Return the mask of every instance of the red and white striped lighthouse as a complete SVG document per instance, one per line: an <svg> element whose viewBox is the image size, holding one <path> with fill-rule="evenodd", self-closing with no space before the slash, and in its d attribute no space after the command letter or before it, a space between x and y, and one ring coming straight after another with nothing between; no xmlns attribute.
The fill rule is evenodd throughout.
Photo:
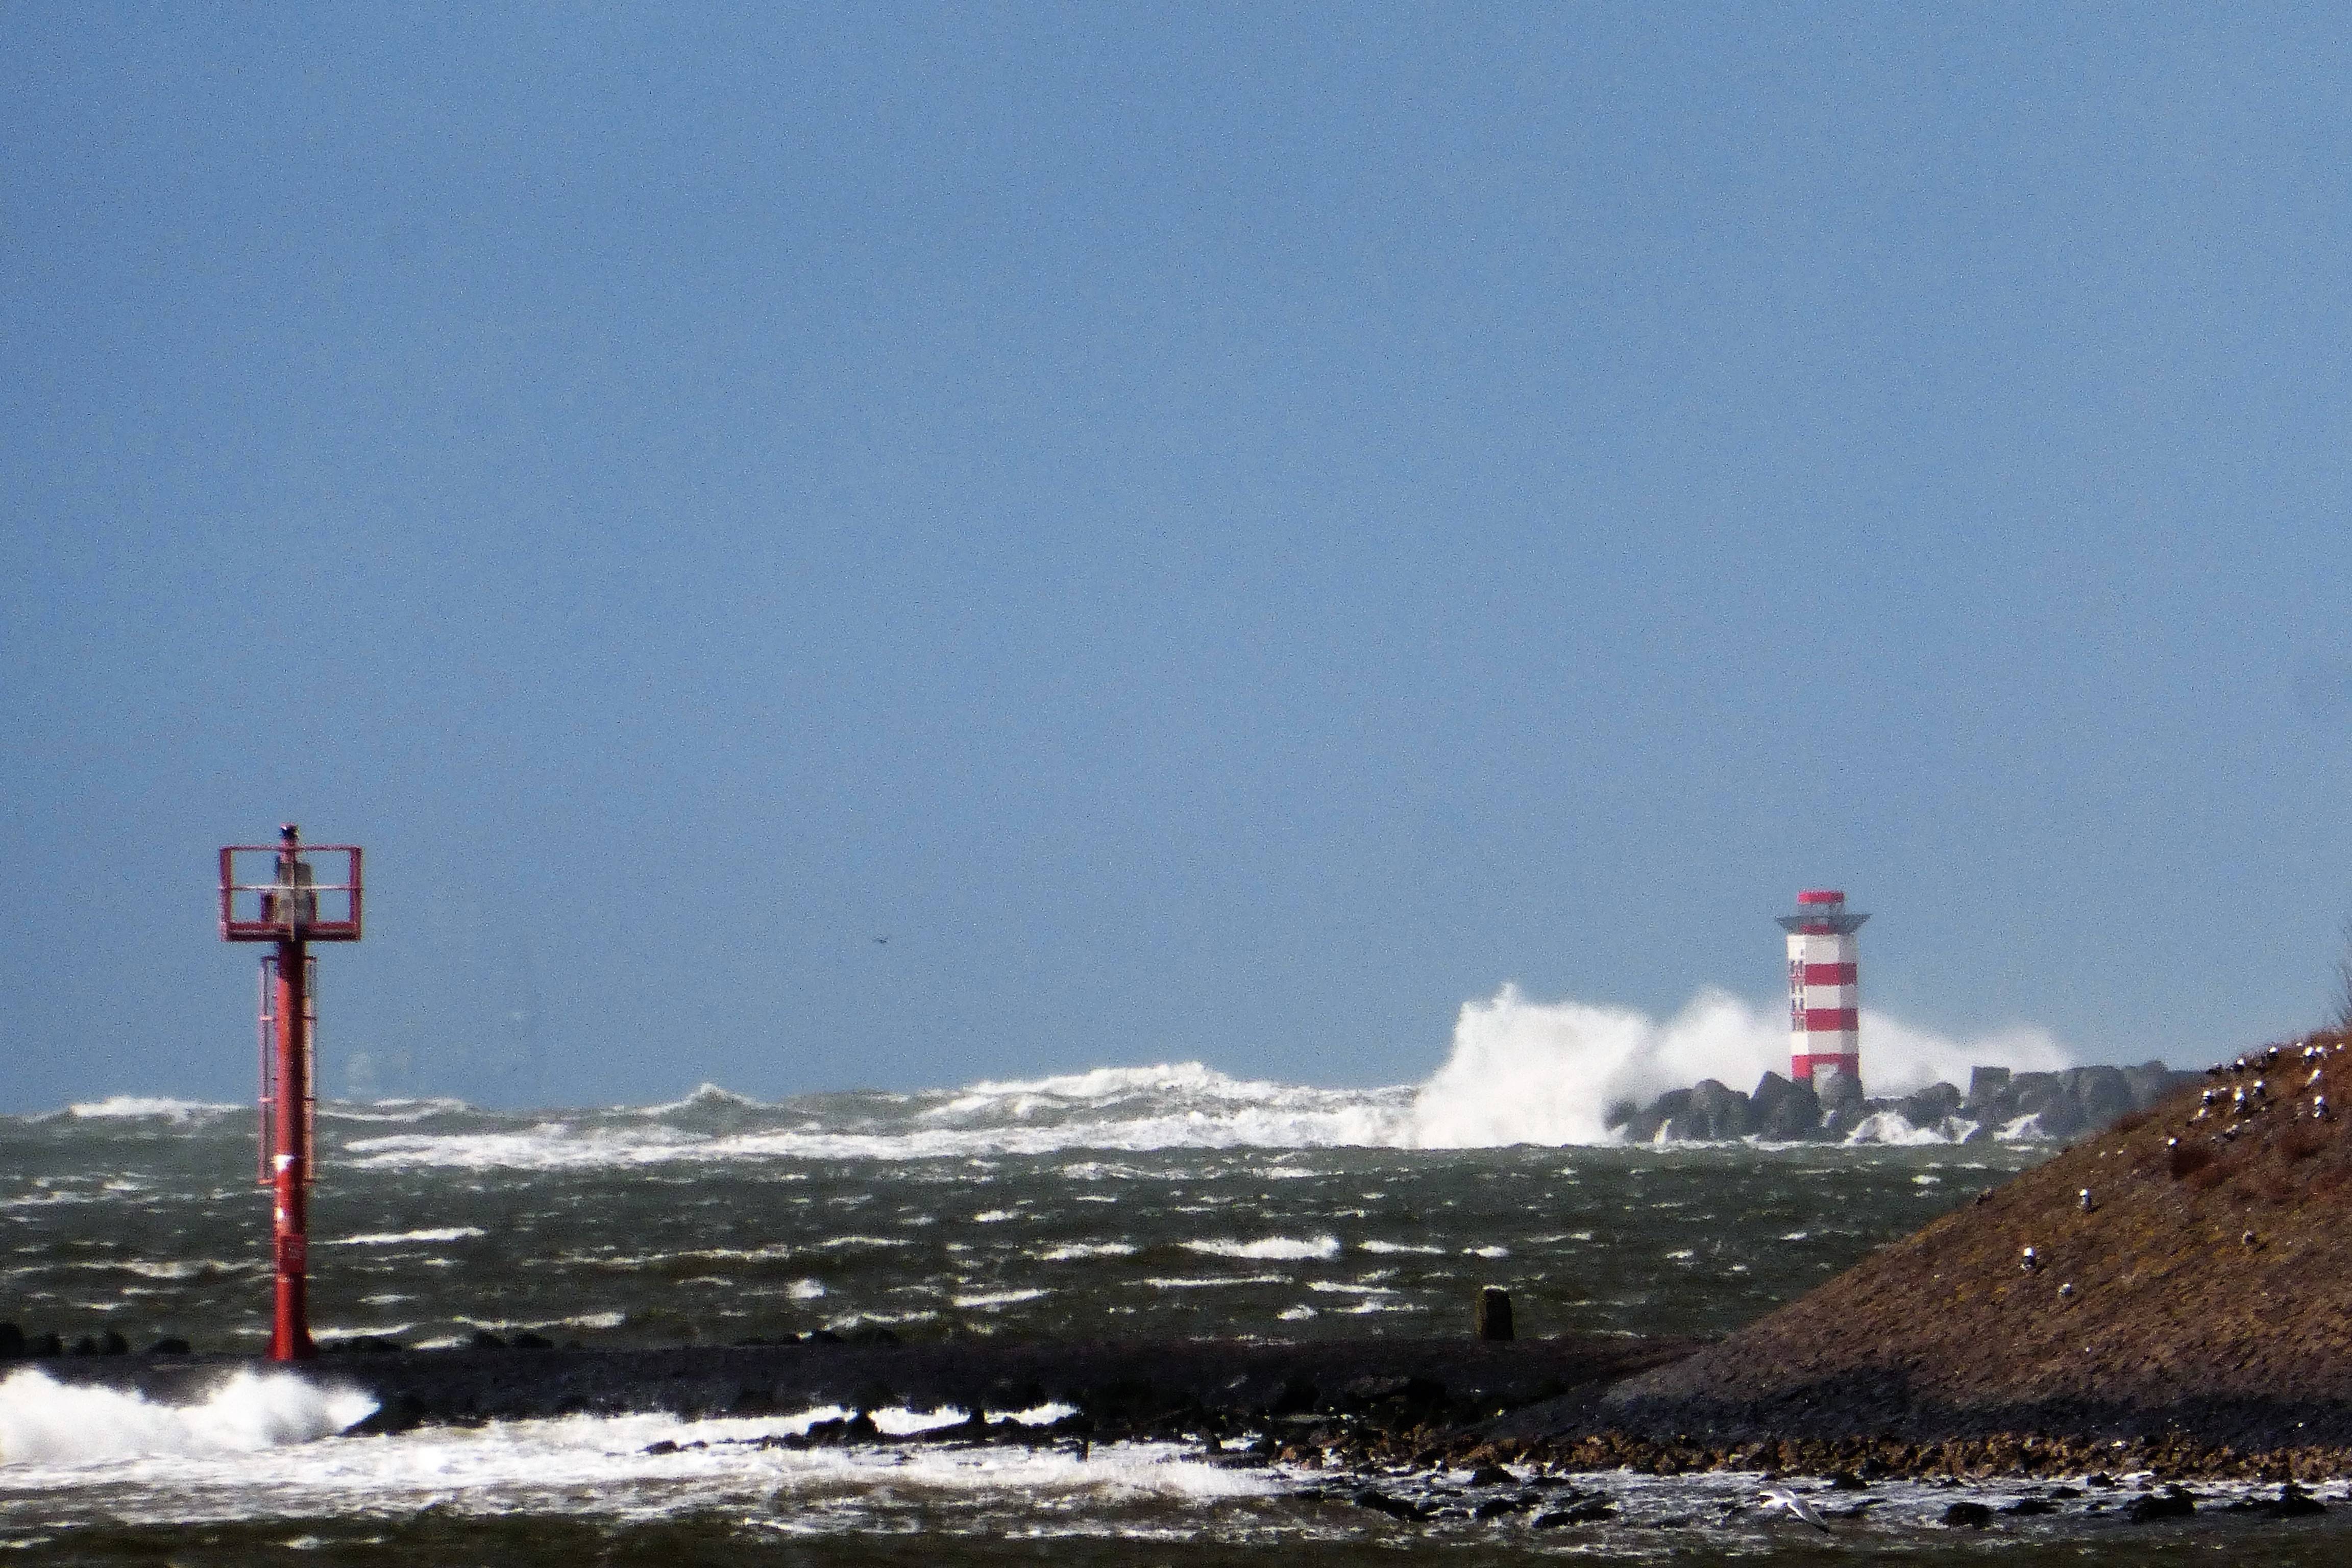
<svg viewBox="0 0 2352 1568"><path fill-rule="evenodd" d="M1823 1068L1859 1080L1858 992L1855 931L1870 917L1846 910L1843 890L1810 889L1799 892L1796 913L1777 919L1787 934L1790 1009L1792 1079L1811 1083Z"/></svg>

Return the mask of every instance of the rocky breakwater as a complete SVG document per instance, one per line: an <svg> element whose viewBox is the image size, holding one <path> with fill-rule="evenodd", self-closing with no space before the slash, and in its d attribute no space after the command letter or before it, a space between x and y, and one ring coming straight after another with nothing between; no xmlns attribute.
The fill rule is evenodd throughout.
<svg viewBox="0 0 2352 1568"><path fill-rule="evenodd" d="M2152 1060L2136 1067L2092 1066L2054 1071L2013 1073L2006 1068L1980 1067L1972 1069L1968 1090L1942 1082L1900 1098L1869 1098L1856 1079L1833 1075L1821 1093L1811 1085L1767 1071L1752 1093L1744 1094L1713 1079L1662 1095L1645 1106L1627 1100L1610 1107L1604 1123L1628 1142L1717 1142L1753 1138L1767 1142L1898 1141L1924 1134L1959 1143L1996 1138L2064 1140L2149 1107L2197 1075L2175 1071Z"/></svg>
<svg viewBox="0 0 2352 1568"><path fill-rule="evenodd" d="M2352 1442L2352 1131L2328 1102L2331 1076L2352 1079L2345 1037L2329 1036L2241 1057L1874 1255L1822 1288L1685 1361L1627 1380L1605 1400L1605 1426L1633 1435L1693 1436L1717 1444L1768 1439L1896 1442L2067 1438L2242 1452L2343 1449ZM1517 1418L1517 1430L1568 1437L1584 1416L1549 1423L1538 1409Z"/></svg>
<svg viewBox="0 0 2352 1568"><path fill-rule="evenodd" d="M1005 1413L1059 1404L1070 1413L1045 1426L976 1422L970 1432L1024 1442L1062 1436L1221 1439L1246 1433L1270 1441L1269 1453L1303 1443L1422 1449L1441 1435L1534 1403L1591 1413L1605 1388L1634 1373L1691 1352L1693 1342L1597 1336L1484 1342L1467 1337L1297 1342L1219 1340L1076 1342L961 1341L908 1344L886 1338L660 1349L530 1349L517 1345L324 1355L301 1366L303 1375L369 1395L378 1407L357 1430L393 1433L421 1426L657 1411L690 1417L783 1415L822 1406ZM58 1382L131 1390L162 1405L198 1404L230 1373L261 1367L247 1357L131 1355L49 1361L42 1370ZM854 1422L827 1429L831 1441L861 1436Z"/></svg>

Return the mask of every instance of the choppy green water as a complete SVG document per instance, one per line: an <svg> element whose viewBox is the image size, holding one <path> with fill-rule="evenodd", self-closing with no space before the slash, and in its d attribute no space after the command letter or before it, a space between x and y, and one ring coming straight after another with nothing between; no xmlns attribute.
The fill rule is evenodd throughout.
<svg viewBox="0 0 2352 1568"><path fill-rule="evenodd" d="M822 1114L715 1101L647 1112L593 1112L551 1121L453 1109L331 1113L321 1122L325 1176L314 1198L313 1319L320 1335L373 1333L421 1345L459 1342L478 1327L597 1343L720 1340L881 1323L903 1334L1345 1336L1452 1331L1482 1283L1512 1289L1524 1331L1704 1335L1737 1326L2040 1157L2035 1146L1412 1150L1351 1147L931 1152L915 1136L868 1133L898 1157L840 1152L803 1129ZM244 1116L0 1121L0 1311L68 1337L115 1328L137 1343L172 1333L217 1350L257 1346L266 1337L266 1205L251 1182L252 1136Z"/></svg>
<svg viewBox="0 0 2352 1568"><path fill-rule="evenodd" d="M894 1097L848 1097L771 1108L706 1095L677 1106L512 1118L447 1106L347 1108L326 1116L312 1287L318 1329L436 1343L487 1328L599 1343L722 1340L884 1323L901 1334L1337 1336L1464 1331L1477 1285L1508 1286L1525 1332L1721 1333L2042 1157L2032 1146L1413 1149L1246 1144L1209 1123L1218 1146L1153 1146L1198 1108L1130 1104L1123 1119ZM1222 1469L1172 1448L761 1450L757 1422L591 1417L354 1439L331 1436L317 1395L246 1388L194 1415L85 1406L22 1373L0 1386L0 1545L58 1562L297 1563L1384 1562L1401 1551L1466 1562L1566 1552L1607 1561L1850 1558L1857 1550L1934 1563L2003 1550L2002 1562L2339 1561L2352 1501L2315 1521L2283 1522L2221 1511L2244 1490L2210 1490L2194 1520L2132 1527L2105 1493L1968 1532L1940 1522L1957 1496L2006 1507L2023 1492L1886 1486L1826 1536L1754 1510L1755 1477L1603 1478L1607 1521L1538 1530L1540 1507L1476 1519L1481 1495L1461 1476L1392 1479L1438 1513L1407 1524L1350 1503L1317 1474ZM246 1116L180 1108L176 1112L0 1121L0 1316L71 1338L113 1327L136 1342L173 1332L213 1349L256 1345L264 1327L263 1221ZM1343 1135L1357 1108L1306 1107ZM648 1456L663 1438L711 1447Z"/></svg>

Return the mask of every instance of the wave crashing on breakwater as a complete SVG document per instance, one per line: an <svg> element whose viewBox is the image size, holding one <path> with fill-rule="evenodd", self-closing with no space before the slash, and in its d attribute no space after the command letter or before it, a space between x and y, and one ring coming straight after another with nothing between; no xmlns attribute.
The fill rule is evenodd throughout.
<svg viewBox="0 0 2352 1568"><path fill-rule="evenodd" d="M1125 1067L908 1093L868 1091L809 1095L767 1103L709 1085L666 1104L523 1112L488 1110L446 1099L329 1103L321 1111L345 1158L366 1165L561 1170L784 1158L905 1160L1051 1153L1065 1150L1362 1147L1414 1150L1599 1145L1626 1141L1624 1108L1704 1079L1749 1083L1787 1062L1787 1035L1777 1013L1710 989L1669 1017L1575 1002L1537 1003L1509 986L1461 1010L1448 1059L1423 1084L1335 1089L1234 1077L1197 1062ZM1901 1096L1989 1064L2024 1073L2068 1067L2067 1053L2042 1030L2015 1029L1967 1040L1942 1037L1867 1012L1863 1025L1872 1089ZM128 1095L73 1107L67 1114L87 1127L161 1117L178 1124L249 1114L241 1108ZM1877 1115L1836 1132L1857 1142L1953 1142L1969 1131ZM2031 1138L2054 1130L2007 1128L2006 1136Z"/></svg>
<svg viewBox="0 0 2352 1568"><path fill-rule="evenodd" d="M238 1372L226 1378L199 1403L179 1405L152 1403L139 1393L58 1382L39 1368L22 1368L0 1379L0 1460L9 1464L82 1465L161 1455L194 1457L245 1453L318 1439L344 1430L375 1410L375 1401L362 1393L316 1385L294 1374Z"/></svg>

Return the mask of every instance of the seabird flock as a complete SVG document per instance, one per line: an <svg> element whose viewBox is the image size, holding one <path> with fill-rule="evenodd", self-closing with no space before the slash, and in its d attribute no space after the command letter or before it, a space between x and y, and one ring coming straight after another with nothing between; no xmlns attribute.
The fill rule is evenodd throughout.
<svg viewBox="0 0 2352 1568"><path fill-rule="evenodd" d="M2228 1078L2274 1072L2284 1056L2294 1051L2310 1068L2301 1090L2311 1095L2308 1108L2298 1106L2294 1114L2321 1121L2331 1120L2327 1101L2323 1092L2326 1059L2345 1047L2341 1044L2325 1046L2300 1039L2290 1047L2273 1047L2206 1068L2209 1077ZM2226 1093L2220 1086L2203 1089L2191 1123L2224 1114L2229 1120L2217 1135L2224 1142L2236 1140L2244 1120L2271 1107L2267 1076L2255 1076L2251 1082L2236 1085ZM2021 1250L2020 1271L2030 1275L2040 1272L2046 1260L2039 1247L2028 1245ZM2095 1213L2098 1205L2092 1190L2086 1186L2078 1191L2078 1205L2084 1214ZM2261 1245L2256 1232L2247 1231L2242 1240L2248 1248ZM2075 1289L2070 1281L2058 1287L2060 1298L2073 1299ZM2168 1155L2179 1152L2179 1136L2166 1139Z"/></svg>

